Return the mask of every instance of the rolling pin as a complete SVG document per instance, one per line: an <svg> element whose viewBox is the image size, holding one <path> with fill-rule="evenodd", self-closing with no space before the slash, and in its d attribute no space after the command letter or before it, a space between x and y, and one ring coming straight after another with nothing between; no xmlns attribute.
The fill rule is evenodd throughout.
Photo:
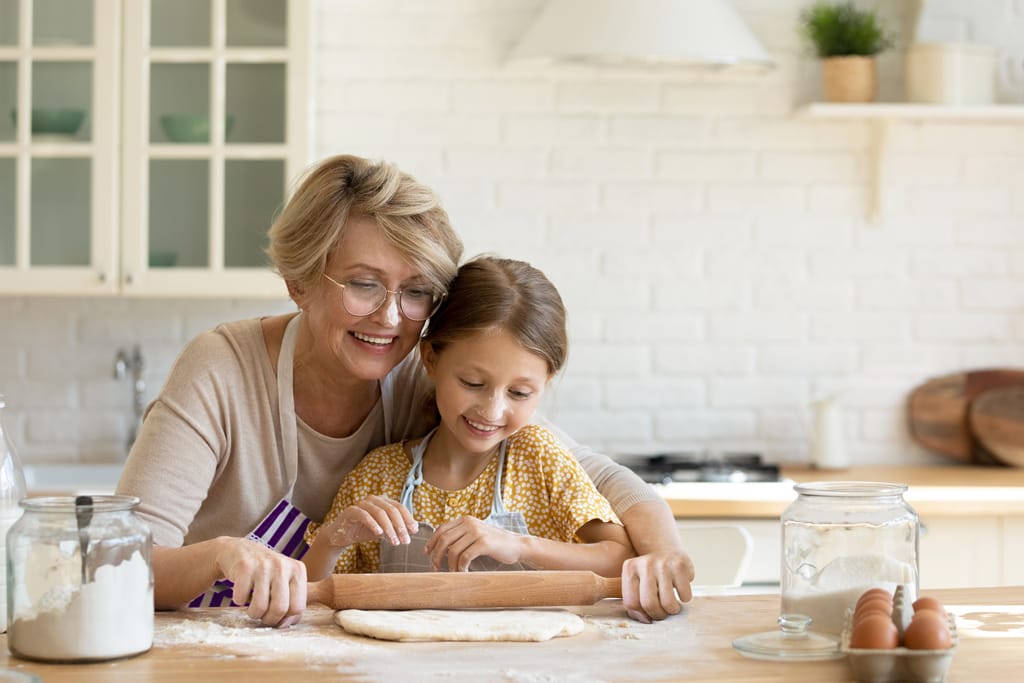
<svg viewBox="0 0 1024 683"><path fill-rule="evenodd" d="M605 578L589 571L481 571L477 572L427 572L372 574L335 574L321 581L308 583L307 603L317 602L334 609L368 609L375 610L482 608L581 605L591 605L604 598L621 597L621 578Z"/></svg>

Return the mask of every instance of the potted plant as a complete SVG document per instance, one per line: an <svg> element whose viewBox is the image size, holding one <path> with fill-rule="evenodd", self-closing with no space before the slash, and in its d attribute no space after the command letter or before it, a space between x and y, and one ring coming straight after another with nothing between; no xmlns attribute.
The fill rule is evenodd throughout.
<svg viewBox="0 0 1024 683"><path fill-rule="evenodd" d="M860 10L850 0L839 3L819 1L800 12L800 31L822 61L823 88L826 100L832 102L871 102L877 96L877 67L874 56L893 45L893 41L873 11Z"/></svg>

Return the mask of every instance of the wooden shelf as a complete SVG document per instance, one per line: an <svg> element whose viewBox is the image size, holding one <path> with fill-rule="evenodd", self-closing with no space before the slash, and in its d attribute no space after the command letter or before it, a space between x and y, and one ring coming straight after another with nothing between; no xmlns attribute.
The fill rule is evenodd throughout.
<svg viewBox="0 0 1024 683"><path fill-rule="evenodd" d="M859 120L871 124L870 146L868 151L870 176L869 185L870 196L867 219L872 223L880 222L885 182L885 160L890 125L899 122L906 122L922 124L933 123L982 124L1024 124L1024 105L1010 104L975 106L962 106L904 103L881 103L847 104L814 102L798 108L795 113L797 118L827 120Z"/></svg>
<svg viewBox="0 0 1024 683"><path fill-rule="evenodd" d="M797 112L798 116L808 118L889 120L947 121L984 123L1003 120L1024 122L1024 105L1010 105L960 106L902 103L877 103L857 104L811 103L800 108Z"/></svg>

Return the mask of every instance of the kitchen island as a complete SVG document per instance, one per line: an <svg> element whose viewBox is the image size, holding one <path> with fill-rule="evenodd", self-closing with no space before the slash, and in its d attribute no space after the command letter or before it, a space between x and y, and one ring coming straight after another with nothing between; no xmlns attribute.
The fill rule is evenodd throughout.
<svg viewBox="0 0 1024 683"><path fill-rule="evenodd" d="M572 609L583 616L587 627L581 635L536 643L390 643L346 634L331 622L332 611L316 606L307 611L303 624L279 631L258 626L237 609L197 610L156 614L153 650L134 658L91 664L45 664L20 660L9 655L4 642L2 666L35 674L47 683L99 681L199 683L203 681L575 681L732 681L736 683L802 683L855 680L845 659L816 662L782 663L747 659L731 648L734 637L774 628L779 605L777 595L742 595L697 598L679 615L649 626L626 619L620 600L606 600L594 606ZM1022 587L930 590L957 618L960 642L945 680L949 683L1020 681L1020 654L1024 649L1024 586Z"/></svg>

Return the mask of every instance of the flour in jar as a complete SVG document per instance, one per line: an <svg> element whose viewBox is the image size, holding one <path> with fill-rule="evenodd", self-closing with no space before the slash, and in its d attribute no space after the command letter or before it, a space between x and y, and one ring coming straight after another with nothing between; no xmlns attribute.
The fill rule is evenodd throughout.
<svg viewBox="0 0 1024 683"><path fill-rule="evenodd" d="M891 591L898 585L907 585L912 593L916 593L916 569L911 565L888 557L876 555L861 555L835 558L804 584L786 587L782 596L782 614L802 614L812 618L810 629L817 632L837 635L842 632L846 609L854 607L858 598L868 589L878 587Z"/></svg>
<svg viewBox="0 0 1024 683"><path fill-rule="evenodd" d="M141 653L152 646L154 616L152 577L149 564L139 551L135 551L126 562L99 565L84 586L76 574L82 570L77 555L65 556L53 563L58 558L41 556L32 559L37 562L51 562L40 566L38 573L26 572L26 577L37 576L50 577L43 583L14 585L14 612L8 637L9 648L17 655L35 659L61 661L109 659Z"/></svg>

